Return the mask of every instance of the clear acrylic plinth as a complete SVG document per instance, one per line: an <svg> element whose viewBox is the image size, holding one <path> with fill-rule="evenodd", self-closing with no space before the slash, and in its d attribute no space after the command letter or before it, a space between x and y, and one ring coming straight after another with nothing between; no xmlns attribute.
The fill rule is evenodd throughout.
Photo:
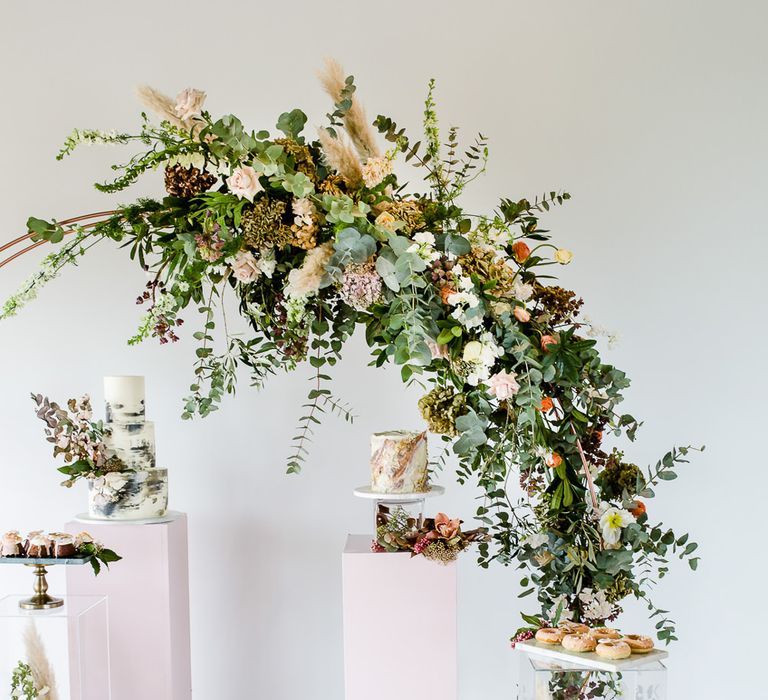
<svg viewBox="0 0 768 700"><path fill-rule="evenodd" d="M564 662L547 659L528 654L518 653L519 671L517 689L517 700L580 700L584 698L612 700L666 700L666 667L658 661L618 672L608 672Z"/></svg>
<svg viewBox="0 0 768 700"><path fill-rule="evenodd" d="M64 606L50 610L28 611L20 608L18 603L29 595L12 595L0 599L0 698L10 694L12 672L20 660L27 662L25 638L31 626L35 627L54 673L59 700L111 700L110 682L109 629L107 598L103 596L69 596L64 598Z"/></svg>

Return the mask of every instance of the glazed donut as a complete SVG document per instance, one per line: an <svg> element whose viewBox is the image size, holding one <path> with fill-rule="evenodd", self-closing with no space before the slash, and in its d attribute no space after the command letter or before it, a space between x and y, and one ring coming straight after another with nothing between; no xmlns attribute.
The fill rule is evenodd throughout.
<svg viewBox="0 0 768 700"><path fill-rule="evenodd" d="M568 634L589 634L589 626L579 623L570 621L564 621L557 626Z"/></svg>
<svg viewBox="0 0 768 700"><path fill-rule="evenodd" d="M596 628L592 628L588 633L598 642L605 640L616 640L620 639L622 635L615 629L604 627L600 627Z"/></svg>
<svg viewBox="0 0 768 700"><path fill-rule="evenodd" d="M541 628L536 632L535 637L536 640L547 644L560 644L562 641L565 634L563 630L555 628Z"/></svg>
<svg viewBox="0 0 768 700"><path fill-rule="evenodd" d="M632 651L629 645L625 641L610 639L602 640L597 643L596 652L598 656L613 660L618 660L627 658L631 655Z"/></svg>
<svg viewBox="0 0 768 700"><path fill-rule="evenodd" d="M630 646L632 653L638 653L640 654L647 653L653 650L654 646L653 640L649 637L641 635L636 635L624 635L621 640L628 644Z"/></svg>
<svg viewBox="0 0 768 700"><path fill-rule="evenodd" d="M566 650L579 653L593 651L595 650L597 643L594 638L588 634L582 633L571 633L565 635L562 641L562 645Z"/></svg>

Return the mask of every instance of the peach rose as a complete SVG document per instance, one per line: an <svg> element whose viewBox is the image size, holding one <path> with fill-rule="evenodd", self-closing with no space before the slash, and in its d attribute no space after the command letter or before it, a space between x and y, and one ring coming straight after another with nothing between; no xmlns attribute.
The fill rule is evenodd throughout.
<svg viewBox="0 0 768 700"><path fill-rule="evenodd" d="M226 182L231 192L237 196L253 201L254 196L264 190L259 181L258 173L251 166L242 166L235 169Z"/></svg>
<svg viewBox="0 0 768 700"><path fill-rule="evenodd" d="M241 282L245 283L254 281L261 273L256 259L253 254L247 251L239 251L231 263L231 268L234 276Z"/></svg>
<svg viewBox="0 0 768 700"><path fill-rule="evenodd" d="M549 346L558 344L558 339L551 335L544 335L541 339L541 346L542 350L547 351Z"/></svg>
<svg viewBox="0 0 768 700"><path fill-rule="evenodd" d="M512 246L514 256L518 263L522 263L530 256L531 252L530 248L525 242L521 241L516 241Z"/></svg>
<svg viewBox="0 0 768 700"><path fill-rule="evenodd" d="M393 215L386 211L382 211L375 219L375 224L384 229L390 232L394 232L396 229L396 223L397 221Z"/></svg>
<svg viewBox="0 0 768 700"><path fill-rule="evenodd" d="M524 308L520 306L515 306L513 313L515 317L518 321L522 323L526 323L530 321L531 315L529 311Z"/></svg>

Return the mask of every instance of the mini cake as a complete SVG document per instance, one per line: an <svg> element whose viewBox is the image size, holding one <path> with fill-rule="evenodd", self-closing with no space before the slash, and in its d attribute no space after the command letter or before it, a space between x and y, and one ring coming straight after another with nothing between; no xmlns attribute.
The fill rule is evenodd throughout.
<svg viewBox="0 0 768 700"><path fill-rule="evenodd" d="M27 539L25 547L25 553L27 557L34 558L46 558L51 556L52 542L49 536L40 531L34 531L29 533Z"/></svg>
<svg viewBox="0 0 768 700"><path fill-rule="evenodd" d="M23 552L22 549L23 540L18 531L10 531L5 533L0 541L0 556L4 557L21 556Z"/></svg>
<svg viewBox="0 0 768 700"><path fill-rule="evenodd" d="M371 439L371 490L378 493L412 493L428 491L428 487L427 432L418 433L399 430L372 434Z"/></svg>
<svg viewBox="0 0 768 700"><path fill-rule="evenodd" d="M76 553L76 549L73 536L67 533L50 533L50 537L52 544L51 556L58 558L66 558L74 556Z"/></svg>

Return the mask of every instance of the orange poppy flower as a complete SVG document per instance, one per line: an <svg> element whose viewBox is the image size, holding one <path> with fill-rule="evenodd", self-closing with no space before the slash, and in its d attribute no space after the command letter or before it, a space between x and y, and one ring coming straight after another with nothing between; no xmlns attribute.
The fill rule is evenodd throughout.
<svg viewBox="0 0 768 700"><path fill-rule="evenodd" d="M546 396L542 398L540 409L544 412L547 412L553 409L553 402L552 398Z"/></svg>
<svg viewBox="0 0 768 700"><path fill-rule="evenodd" d="M525 242L521 241L517 241L512 245L512 249L514 256L518 263L522 263L530 256L531 252L530 248Z"/></svg>
<svg viewBox="0 0 768 700"><path fill-rule="evenodd" d="M636 519L647 512L646 506L643 501L636 499L634 501L635 507L629 511Z"/></svg>

